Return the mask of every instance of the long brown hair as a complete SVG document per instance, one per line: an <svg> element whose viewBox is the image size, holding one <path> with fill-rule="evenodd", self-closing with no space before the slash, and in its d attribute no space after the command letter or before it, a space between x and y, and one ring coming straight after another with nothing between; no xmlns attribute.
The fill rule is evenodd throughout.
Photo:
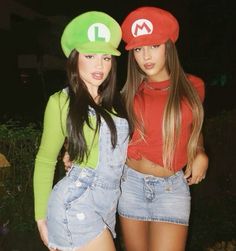
<svg viewBox="0 0 236 251"><path fill-rule="evenodd" d="M79 53L75 50L73 50L70 55L67 62L67 73L69 85L68 87L69 91L69 107L67 119L68 143L68 150L71 160L77 159L81 163L89 154L83 130L85 122L94 132L94 135L99 130L102 116L111 131L111 142L113 147L115 147L117 142L117 134L116 127L111 114L123 118L127 118L127 114L123 105L120 94L116 89L116 60L114 56L112 56L112 65L111 70L107 77L99 87L98 92L101 102L98 104L94 101L82 79L80 78L78 66L78 57ZM92 128L89 117L89 113L90 108L94 109L96 116L96 128Z"/></svg>
<svg viewBox="0 0 236 251"><path fill-rule="evenodd" d="M189 81L181 66L175 44L169 40L166 43L166 67L170 77L171 86L170 87L167 103L165 107L162 126L163 148L163 163L165 168L172 169L173 159L176 146L178 142L179 134L181 126L181 101L186 100L190 106L193 114L192 129L187 149L188 163L189 167L193 161L196 154L196 149L202 126L204 114L202 104L197 92ZM136 61L133 54L133 51L129 51L128 64L127 79L122 91L126 103L126 107L130 119L132 131L136 126L145 136L145 126L136 118L133 108L133 104L134 98L139 86L146 78L145 73L141 70Z"/></svg>

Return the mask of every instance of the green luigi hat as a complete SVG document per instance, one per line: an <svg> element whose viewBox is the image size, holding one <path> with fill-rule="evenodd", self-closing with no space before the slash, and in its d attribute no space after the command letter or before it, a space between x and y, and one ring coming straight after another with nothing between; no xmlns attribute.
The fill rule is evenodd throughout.
<svg viewBox="0 0 236 251"><path fill-rule="evenodd" d="M79 52L84 53L101 53L114 55L119 57L120 53L117 49L121 40L122 33L119 25L112 17L107 14L103 12L93 11L89 11L78 16L73 19L65 28L62 35L61 40L61 44L64 54L68 57L73 49L75 49Z"/></svg>

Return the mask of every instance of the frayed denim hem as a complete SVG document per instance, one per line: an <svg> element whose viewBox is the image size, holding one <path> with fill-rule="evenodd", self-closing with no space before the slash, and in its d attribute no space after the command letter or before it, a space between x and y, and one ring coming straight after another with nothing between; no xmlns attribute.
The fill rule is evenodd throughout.
<svg viewBox="0 0 236 251"><path fill-rule="evenodd" d="M180 225L189 226L189 223L183 220L179 219L170 218L166 217L143 217L130 215L119 212L118 214L122 217L131 219L141 221L147 221L160 222L176 224Z"/></svg>
<svg viewBox="0 0 236 251"><path fill-rule="evenodd" d="M76 248L66 247L59 246L53 243L49 243L48 246L48 248L57 249L59 249L61 251L74 251L80 247Z"/></svg>
<svg viewBox="0 0 236 251"><path fill-rule="evenodd" d="M65 247L57 245L54 243L50 243L48 244L48 248L59 249L57 250L64 251L74 251L82 248L89 244L89 243L97 238L104 233L104 232L107 228L110 232L110 229L106 226L104 226L104 227L100 233L92 239L90 240L86 243L80 246L74 247Z"/></svg>

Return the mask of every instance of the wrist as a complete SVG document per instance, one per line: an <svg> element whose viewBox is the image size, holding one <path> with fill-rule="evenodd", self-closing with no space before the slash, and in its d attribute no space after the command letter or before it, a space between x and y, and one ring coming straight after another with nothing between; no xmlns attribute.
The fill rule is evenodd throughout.
<svg viewBox="0 0 236 251"><path fill-rule="evenodd" d="M36 220L37 225L43 224L47 221L44 219L40 219Z"/></svg>

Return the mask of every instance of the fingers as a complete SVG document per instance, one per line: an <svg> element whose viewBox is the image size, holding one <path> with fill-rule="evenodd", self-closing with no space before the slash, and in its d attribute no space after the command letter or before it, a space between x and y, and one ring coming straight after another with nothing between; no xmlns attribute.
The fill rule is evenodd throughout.
<svg viewBox="0 0 236 251"><path fill-rule="evenodd" d="M195 184L199 184L202 180L202 178L197 178L195 182Z"/></svg>
<svg viewBox="0 0 236 251"><path fill-rule="evenodd" d="M65 163L70 161L69 155L68 152L65 152L63 159L64 164Z"/></svg>
<svg viewBox="0 0 236 251"><path fill-rule="evenodd" d="M72 165L72 162L70 161L70 157L68 152L66 151L63 158L64 166L66 171L69 171Z"/></svg>
<svg viewBox="0 0 236 251"><path fill-rule="evenodd" d="M58 251L58 249L49 248L50 251Z"/></svg>
<svg viewBox="0 0 236 251"><path fill-rule="evenodd" d="M184 177L185 179L189 179L191 177L192 173L192 168L191 167L187 167L184 173Z"/></svg>
<svg viewBox="0 0 236 251"><path fill-rule="evenodd" d="M186 172L185 170L184 178L186 179L190 178L191 174L191 170L187 170Z"/></svg>
<svg viewBox="0 0 236 251"><path fill-rule="evenodd" d="M188 179L187 180L189 185L198 184L205 179L205 176L195 176L197 177L192 177Z"/></svg>

